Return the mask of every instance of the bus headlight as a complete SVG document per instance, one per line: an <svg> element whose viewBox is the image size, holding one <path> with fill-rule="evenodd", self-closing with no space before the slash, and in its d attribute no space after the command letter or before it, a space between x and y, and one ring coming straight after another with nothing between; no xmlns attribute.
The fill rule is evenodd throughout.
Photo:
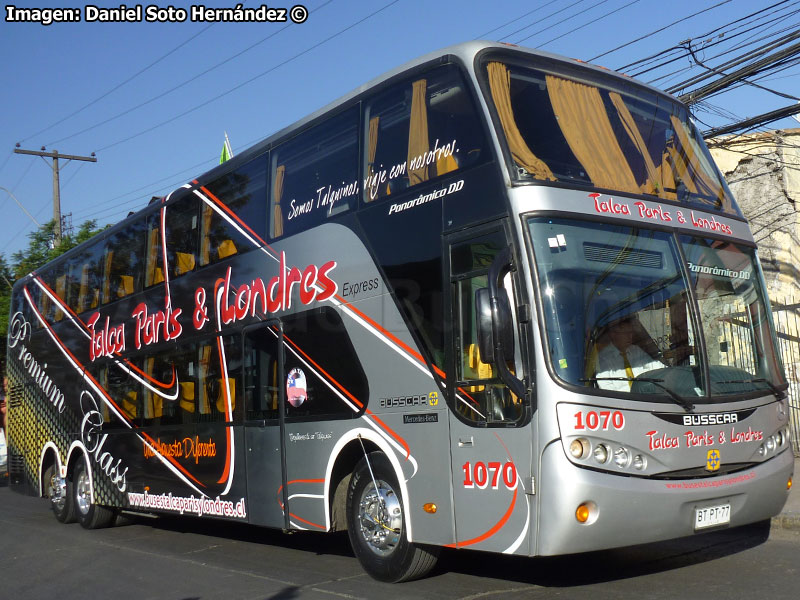
<svg viewBox="0 0 800 600"><path fill-rule="evenodd" d="M641 455L636 455L633 459L633 467L638 470L642 471L646 469L647 463L646 458Z"/></svg>
<svg viewBox="0 0 800 600"><path fill-rule="evenodd" d="M590 450L590 446L589 441L584 438L579 438L574 440L570 443L569 450L571 455L576 459L583 459L588 457Z"/></svg>
<svg viewBox="0 0 800 600"><path fill-rule="evenodd" d="M773 435L768 438L765 443L766 450L770 453L774 451L776 447L776 443L775 436Z"/></svg>
<svg viewBox="0 0 800 600"><path fill-rule="evenodd" d="M593 453L595 459L598 463L603 464L607 463L610 457L609 449L606 445L601 443L596 446Z"/></svg>
<svg viewBox="0 0 800 600"><path fill-rule="evenodd" d="M630 461L630 452L624 447L618 447L614 452L614 461L617 466L622 469L627 467Z"/></svg>

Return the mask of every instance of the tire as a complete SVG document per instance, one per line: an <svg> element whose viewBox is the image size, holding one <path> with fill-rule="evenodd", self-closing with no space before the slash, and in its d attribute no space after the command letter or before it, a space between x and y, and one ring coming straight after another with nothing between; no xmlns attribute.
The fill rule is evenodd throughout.
<svg viewBox="0 0 800 600"><path fill-rule="evenodd" d="M353 550L365 571L374 578L380 581L395 583L423 577L434 567L438 558L439 548L422 546L407 541L405 512L399 492L399 486L391 464L382 452L372 452L360 461L355 468L348 488L347 501L348 533ZM372 476L379 487L377 493Z"/></svg>
<svg viewBox="0 0 800 600"><path fill-rule="evenodd" d="M74 501L70 492L70 486L68 481L57 478L56 465L50 465L46 470L43 478L44 494L49 499L52 511L55 517L59 522L67 524L75 522L76 518Z"/></svg>
<svg viewBox="0 0 800 600"><path fill-rule="evenodd" d="M92 503L90 475L86 468L84 461L79 459L74 467L71 486L73 503L75 515L82 526L87 529L97 529L107 527L112 523L115 515L114 511L106 507Z"/></svg>

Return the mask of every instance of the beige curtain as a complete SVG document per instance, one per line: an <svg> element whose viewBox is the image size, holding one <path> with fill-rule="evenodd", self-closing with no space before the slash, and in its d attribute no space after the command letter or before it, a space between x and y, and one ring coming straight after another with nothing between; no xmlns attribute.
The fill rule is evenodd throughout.
<svg viewBox="0 0 800 600"><path fill-rule="evenodd" d="M380 116L376 116L369 119L368 144L368 152L367 179L369 180L375 172L374 166L377 148L379 129ZM366 202L373 200L369 191L366 195Z"/></svg>
<svg viewBox="0 0 800 600"><path fill-rule="evenodd" d="M549 167L530 150L516 124L511 103L510 92L510 74L505 65L497 62L490 62L487 68L491 93L513 158L516 164L522 167L537 179L556 181L556 179Z"/></svg>
<svg viewBox="0 0 800 600"><path fill-rule="evenodd" d="M547 75L547 88L552 106L562 132L572 152L584 168L594 184L599 187L638 193L639 187L615 136L604 107L600 92L597 88L551 75Z"/></svg>
<svg viewBox="0 0 800 600"><path fill-rule="evenodd" d="M283 220L281 207L280 203L282 196L284 184L285 170L285 165L279 165L276 170L274 185L272 238L283 236Z"/></svg>
<svg viewBox="0 0 800 600"><path fill-rule="evenodd" d="M659 178L660 174L651 157L647 145L640 132L630 112L619 94L615 92L610 92L609 95L612 102L629 137L640 153L644 161L647 174L647 180L641 187L642 192L648 194L660 194L663 188Z"/></svg>
<svg viewBox="0 0 800 600"><path fill-rule="evenodd" d="M206 265L210 263L211 225L213 209L207 204L203 202L202 209L202 216L201 253L201 265Z"/></svg>
<svg viewBox="0 0 800 600"><path fill-rule="evenodd" d="M409 185L412 186L428 180L427 168L424 164L412 170L411 164L414 159L429 152L428 121L426 101L426 89L427 81L423 78L412 83L412 100L409 129L408 152L407 161L408 167Z"/></svg>

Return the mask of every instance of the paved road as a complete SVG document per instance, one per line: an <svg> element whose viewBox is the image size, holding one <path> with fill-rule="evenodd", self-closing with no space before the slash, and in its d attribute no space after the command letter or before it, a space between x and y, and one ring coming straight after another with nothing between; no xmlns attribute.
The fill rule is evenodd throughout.
<svg viewBox="0 0 800 600"><path fill-rule="evenodd" d="M666 598L729 600L751 598L776 600L797 598L800 587L800 530L773 529L771 536L766 524L715 533L684 540L574 556L542 559L519 559L462 551L447 551L431 578L399 585L380 584L362 573L343 535L296 534L292 535L218 522L138 517L131 524L90 532L76 524L62 525L53 518L46 501L20 495L0 487L0 599L50 599L67 600L91 598L181 600L266 600L358 598L387 600L400 599L557 598L603 600Z"/></svg>

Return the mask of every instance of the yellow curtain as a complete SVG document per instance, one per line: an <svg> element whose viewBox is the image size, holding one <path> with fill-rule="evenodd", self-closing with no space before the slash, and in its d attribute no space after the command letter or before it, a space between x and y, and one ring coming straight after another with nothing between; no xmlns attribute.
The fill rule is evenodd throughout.
<svg viewBox="0 0 800 600"><path fill-rule="evenodd" d="M163 272L159 265L160 247L159 241L160 235L159 228L155 227L148 232L148 245L146 271L146 277L145 286L148 287L155 284L163 282Z"/></svg>
<svg viewBox="0 0 800 600"><path fill-rule="evenodd" d="M617 111L626 132L640 153L644 161L648 179L641 187L642 193L653 194L659 194L662 190L658 171L650 155L647 145L640 132L629 110L620 96L617 92L610 92L609 95L612 102Z"/></svg>
<svg viewBox="0 0 800 600"><path fill-rule="evenodd" d="M145 393L144 418L148 419L159 418L163 415L163 400L151 391L148 389ZM153 379L155 361L154 357L148 357L145 362L145 373Z"/></svg>
<svg viewBox="0 0 800 600"><path fill-rule="evenodd" d="M671 114L670 119L679 144L679 148L671 148L672 163L677 175L692 193L713 197L717 199L719 208L730 210L731 206L720 184L712 179L705 167L701 159L694 150L694 145L686 126L677 116Z"/></svg>
<svg viewBox="0 0 800 600"><path fill-rule="evenodd" d="M211 223L213 210L209 205L204 203L202 209L202 230L201 253L201 265L206 265L210 263Z"/></svg>
<svg viewBox="0 0 800 600"><path fill-rule="evenodd" d="M491 92L512 156L516 164L522 167L537 179L556 181L556 179L549 167L530 150L516 124L511 103L510 90L510 74L505 65L497 62L490 62L487 67Z"/></svg>
<svg viewBox="0 0 800 600"><path fill-rule="evenodd" d="M408 166L409 185L412 186L428 180L427 169L424 163L424 155L429 151L428 122L426 100L426 88L427 82L424 78L413 82L412 87L412 100L409 129L408 150L407 162ZM423 155L423 164L411 169L412 161Z"/></svg>
<svg viewBox="0 0 800 600"><path fill-rule="evenodd" d="M113 250L108 250L105 257L104 264L103 278L102 297L102 302L106 303L112 300L110 287L111 273L111 268L113 260Z"/></svg>
<svg viewBox="0 0 800 600"><path fill-rule="evenodd" d="M285 173L285 165L279 165L276 170L274 185L272 238L283 236L283 220L280 202L282 197Z"/></svg>
<svg viewBox="0 0 800 600"><path fill-rule="evenodd" d="M639 187L615 136L604 107L600 92L597 88L551 75L546 75L549 97L560 128L571 150L586 171L593 183L599 187L638 193Z"/></svg>
<svg viewBox="0 0 800 600"><path fill-rule="evenodd" d="M369 119L368 146L367 180L369 180L375 172L374 165L376 154L379 129L380 116L376 116ZM366 201L368 202L372 200L371 194L367 193L366 196Z"/></svg>
<svg viewBox="0 0 800 600"><path fill-rule="evenodd" d="M60 299L62 303L66 303L66 283L67 275L66 274L59 276L56 280L56 296ZM56 308L55 321L60 321L64 316L64 312L60 308Z"/></svg>

